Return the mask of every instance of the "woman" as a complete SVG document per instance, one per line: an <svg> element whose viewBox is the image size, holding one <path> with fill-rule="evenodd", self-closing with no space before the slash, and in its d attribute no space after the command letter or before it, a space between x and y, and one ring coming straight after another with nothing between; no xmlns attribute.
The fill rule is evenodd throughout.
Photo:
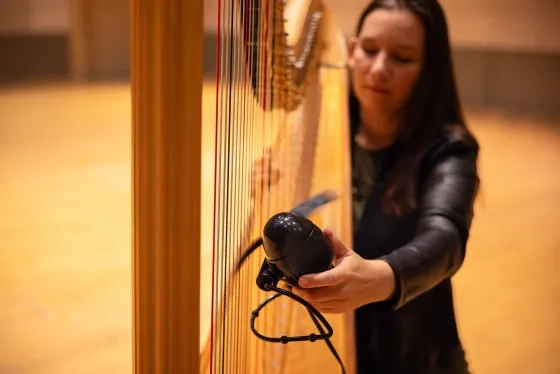
<svg viewBox="0 0 560 374"><path fill-rule="evenodd" d="M352 74L351 108L354 210L354 248L349 248L328 229L324 233L332 242L336 256L335 269L302 277L299 288L292 291L307 300L323 313L339 313L355 310L359 374L373 373L408 374L468 373L467 365L456 325L450 279L459 269L464 259L478 185L477 162L478 144L466 127L459 102L453 71L445 15L436 0L376 0L367 6L359 20L356 35L349 43L349 64Z"/></svg>

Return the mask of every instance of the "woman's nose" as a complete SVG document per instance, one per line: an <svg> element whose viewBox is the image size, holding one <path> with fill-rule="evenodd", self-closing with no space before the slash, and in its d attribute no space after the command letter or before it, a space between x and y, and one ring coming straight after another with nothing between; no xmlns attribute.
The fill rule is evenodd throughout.
<svg viewBox="0 0 560 374"><path fill-rule="evenodd" d="M377 78L387 78L389 71L388 60L387 55L383 52L379 52L372 60L370 69L370 73Z"/></svg>

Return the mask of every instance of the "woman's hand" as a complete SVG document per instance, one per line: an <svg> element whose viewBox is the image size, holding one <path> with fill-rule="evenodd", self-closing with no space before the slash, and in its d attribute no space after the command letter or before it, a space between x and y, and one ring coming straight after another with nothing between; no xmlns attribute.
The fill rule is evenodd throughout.
<svg viewBox="0 0 560 374"><path fill-rule="evenodd" d="M293 287L291 291L313 305L319 312L329 314L342 313L351 311L363 305L389 299L395 291L395 278L392 270L386 262L379 260L365 260L339 240L330 229L325 229L324 234L332 245L335 255L334 268L321 273L302 276L299 281L300 288Z"/></svg>

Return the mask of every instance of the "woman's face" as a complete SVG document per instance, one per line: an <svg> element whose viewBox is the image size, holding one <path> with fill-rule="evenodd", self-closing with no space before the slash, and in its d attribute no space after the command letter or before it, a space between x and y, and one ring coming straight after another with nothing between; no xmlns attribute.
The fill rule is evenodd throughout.
<svg viewBox="0 0 560 374"><path fill-rule="evenodd" d="M423 63L424 41L424 29L422 23L414 14L407 10L396 10L376 9L368 15L364 21L360 35L349 42L349 65L352 71L352 77L354 92L362 108L367 110L390 115L396 114L406 103L420 75Z"/></svg>

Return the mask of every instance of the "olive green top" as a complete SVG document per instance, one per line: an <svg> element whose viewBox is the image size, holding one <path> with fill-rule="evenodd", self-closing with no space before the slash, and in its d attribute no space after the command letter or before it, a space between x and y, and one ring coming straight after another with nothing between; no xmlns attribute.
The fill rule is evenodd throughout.
<svg viewBox="0 0 560 374"><path fill-rule="evenodd" d="M366 203L371 193L371 191L379 174L380 170L389 148L385 148L380 150L368 150L355 143L354 148L352 171L352 184L353 206L353 226L355 231L358 227L365 208Z"/></svg>

